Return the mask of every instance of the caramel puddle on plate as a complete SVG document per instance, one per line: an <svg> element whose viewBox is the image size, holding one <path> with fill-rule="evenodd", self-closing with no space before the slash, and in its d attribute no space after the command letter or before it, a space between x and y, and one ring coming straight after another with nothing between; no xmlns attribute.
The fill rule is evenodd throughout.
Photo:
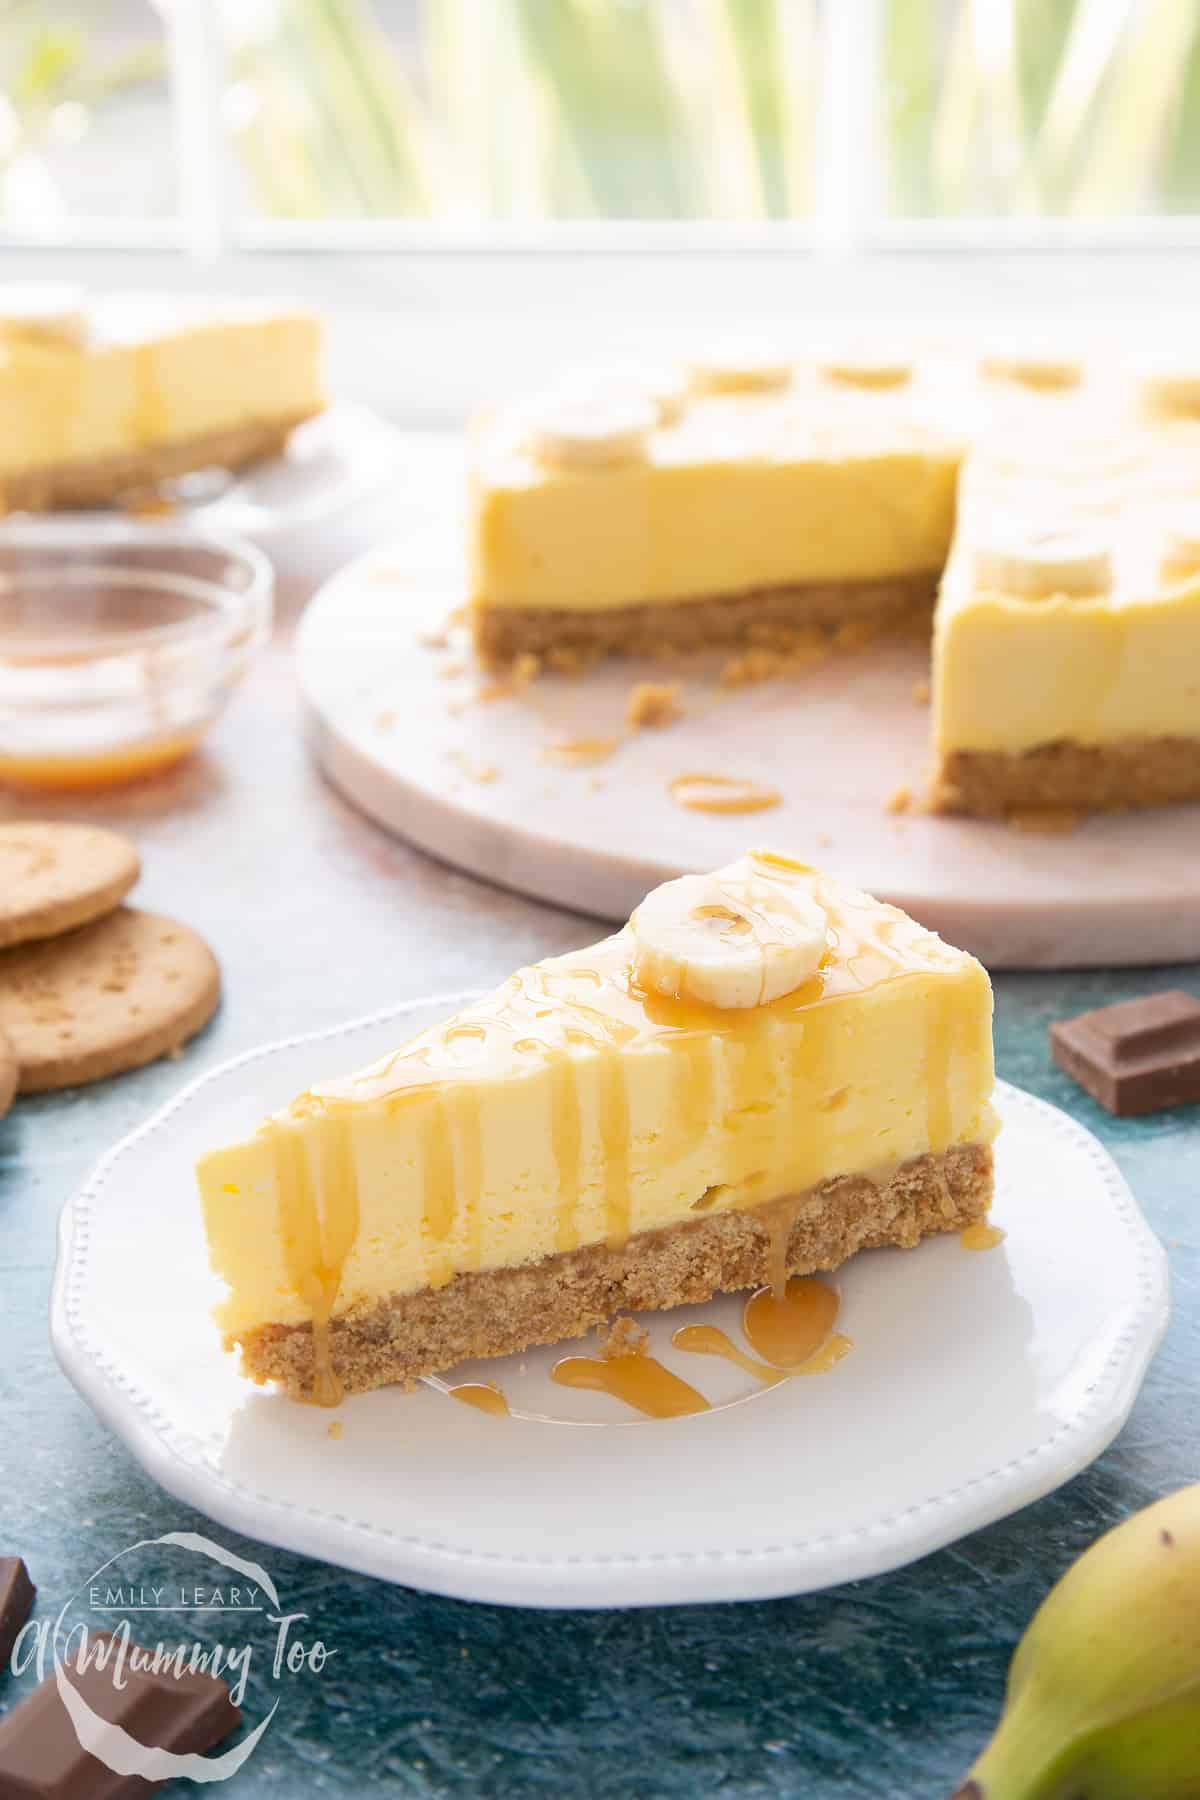
<svg viewBox="0 0 1200 1800"><path fill-rule="evenodd" d="M960 1244L969 1251L985 1251L996 1247L1006 1238L1004 1229L984 1221L980 1221L965 1228L960 1234Z"/></svg>
<svg viewBox="0 0 1200 1800"><path fill-rule="evenodd" d="M620 746L620 738L612 736L596 736L565 740L548 745L543 749L542 760L571 767L592 765L610 758Z"/></svg>
<svg viewBox="0 0 1200 1800"><path fill-rule="evenodd" d="M509 1416L510 1412L506 1397L498 1387L480 1383L465 1383L448 1389L450 1397L484 1412L498 1416Z"/></svg>
<svg viewBox="0 0 1200 1800"><path fill-rule="evenodd" d="M751 1348L766 1362L787 1373L815 1374L829 1370L851 1350L851 1340L834 1330L840 1306L839 1295L825 1283L810 1277L792 1277L778 1298L770 1286L755 1293L746 1304L743 1317L743 1333Z"/></svg>
<svg viewBox="0 0 1200 1800"><path fill-rule="evenodd" d="M726 1333L719 1328L708 1325L694 1325L680 1328L672 1336L672 1345L679 1350L696 1354L720 1357L731 1362L766 1385L773 1385L787 1378L785 1372L758 1361L739 1350Z"/></svg>
<svg viewBox="0 0 1200 1800"><path fill-rule="evenodd" d="M678 806L697 811L722 814L741 814L771 809L779 805L782 797L778 791L741 778L701 773L686 773L675 777L668 785L669 796Z"/></svg>
<svg viewBox="0 0 1200 1800"><path fill-rule="evenodd" d="M561 1386L607 1393L649 1417L663 1419L697 1413L709 1409L709 1403L703 1395L652 1357L640 1351L630 1351L607 1358L568 1357L555 1364L551 1379Z"/></svg>

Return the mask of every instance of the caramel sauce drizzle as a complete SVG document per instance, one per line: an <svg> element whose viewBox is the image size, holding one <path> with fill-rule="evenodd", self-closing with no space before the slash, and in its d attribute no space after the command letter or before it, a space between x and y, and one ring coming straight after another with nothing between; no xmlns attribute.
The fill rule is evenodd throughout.
<svg viewBox="0 0 1200 1800"><path fill-rule="evenodd" d="M710 1409L710 1404L703 1395L652 1357L642 1352L629 1352L606 1359L576 1356L564 1358L553 1367L551 1379L564 1387L607 1393L647 1416L662 1419L697 1413Z"/></svg>
<svg viewBox="0 0 1200 1800"><path fill-rule="evenodd" d="M451 1398L489 1414L500 1416L510 1416L510 1410L506 1397L497 1385L478 1383L463 1383L447 1390Z"/></svg>
<svg viewBox="0 0 1200 1800"><path fill-rule="evenodd" d="M742 778L704 773L686 773L675 777L668 785L669 796L678 805L690 810L720 814L743 814L772 809L782 803L779 791Z"/></svg>
<svg viewBox="0 0 1200 1800"><path fill-rule="evenodd" d="M339 1405L345 1391L333 1363L330 1326L346 1260L358 1235L357 1180L347 1119L323 1120L318 1153L318 1177L315 1181L304 1138L276 1121L269 1128L282 1242L290 1281L311 1312L313 1355L313 1403L324 1406ZM328 1196L329 1205L321 1205L321 1196Z"/></svg>
<svg viewBox="0 0 1200 1800"><path fill-rule="evenodd" d="M985 1251L997 1247L1005 1238L1007 1234L1003 1229L984 1220L975 1223L965 1228L960 1234L960 1242L965 1249L972 1251Z"/></svg>
<svg viewBox="0 0 1200 1800"><path fill-rule="evenodd" d="M612 757L620 746L620 738L613 736L594 736L567 740L547 745L542 752L543 760L570 766L590 766Z"/></svg>

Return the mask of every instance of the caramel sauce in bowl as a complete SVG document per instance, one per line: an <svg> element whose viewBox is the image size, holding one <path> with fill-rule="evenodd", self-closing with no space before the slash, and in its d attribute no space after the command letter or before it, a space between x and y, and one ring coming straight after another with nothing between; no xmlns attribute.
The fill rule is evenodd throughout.
<svg viewBox="0 0 1200 1800"><path fill-rule="evenodd" d="M271 631L273 576L267 559L253 545L177 527L89 519L48 525L14 524L0 532L0 783L41 790L109 787L156 774L187 755L215 720Z"/></svg>

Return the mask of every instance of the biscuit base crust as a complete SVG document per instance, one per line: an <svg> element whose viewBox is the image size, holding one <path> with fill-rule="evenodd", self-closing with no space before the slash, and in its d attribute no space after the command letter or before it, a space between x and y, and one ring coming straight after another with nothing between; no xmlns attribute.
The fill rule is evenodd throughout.
<svg viewBox="0 0 1200 1800"><path fill-rule="evenodd" d="M887 624L932 607L941 571L933 570L879 580L807 583L722 595L590 609L474 604L471 615L475 649L485 666L502 666L525 654L636 655L699 649L711 646L786 646L789 633L816 626L831 628L854 620Z"/></svg>
<svg viewBox="0 0 1200 1800"><path fill-rule="evenodd" d="M619 1247L597 1245L560 1253L528 1266L460 1274L443 1287L401 1295L333 1320L329 1330L332 1367L348 1394L415 1380L473 1358L500 1356L578 1337L624 1310L664 1309L705 1301L718 1291L762 1287L770 1278L774 1234L787 1230L786 1265L789 1275L832 1270L861 1249L891 1245L912 1248L927 1234L961 1230L985 1217L992 1201L993 1165L991 1146L972 1144L913 1159L879 1180L861 1174L835 1178L802 1195L752 1209L705 1215L664 1229L635 1235ZM295 1400L312 1397L313 1337L311 1325L266 1325L240 1337L243 1367L256 1382L278 1381Z"/></svg>
<svg viewBox="0 0 1200 1800"><path fill-rule="evenodd" d="M206 467L234 469L281 453L292 431L316 413L309 411L279 419L253 421L171 443L148 444L89 458L21 471L0 472L0 513L39 512L104 505L122 496Z"/></svg>
<svg viewBox="0 0 1200 1800"><path fill-rule="evenodd" d="M940 812L999 817L1015 811L1060 808L1093 812L1116 811L1200 799L1200 737L1169 736L1158 738L1135 738L1096 746L1064 741L1041 746L1019 753L961 750L942 757L933 788L933 807Z"/></svg>

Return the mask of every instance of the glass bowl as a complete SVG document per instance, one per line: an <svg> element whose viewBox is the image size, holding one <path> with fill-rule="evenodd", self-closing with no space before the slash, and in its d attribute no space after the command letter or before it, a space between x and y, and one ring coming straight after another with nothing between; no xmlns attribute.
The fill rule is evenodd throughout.
<svg viewBox="0 0 1200 1800"><path fill-rule="evenodd" d="M0 782L41 789L106 786L155 773L187 754L217 717L271 630L273 581L271 565L259 549L233 538L172 526L155 527L118 521L57 521L0 528Z"/></svg>

